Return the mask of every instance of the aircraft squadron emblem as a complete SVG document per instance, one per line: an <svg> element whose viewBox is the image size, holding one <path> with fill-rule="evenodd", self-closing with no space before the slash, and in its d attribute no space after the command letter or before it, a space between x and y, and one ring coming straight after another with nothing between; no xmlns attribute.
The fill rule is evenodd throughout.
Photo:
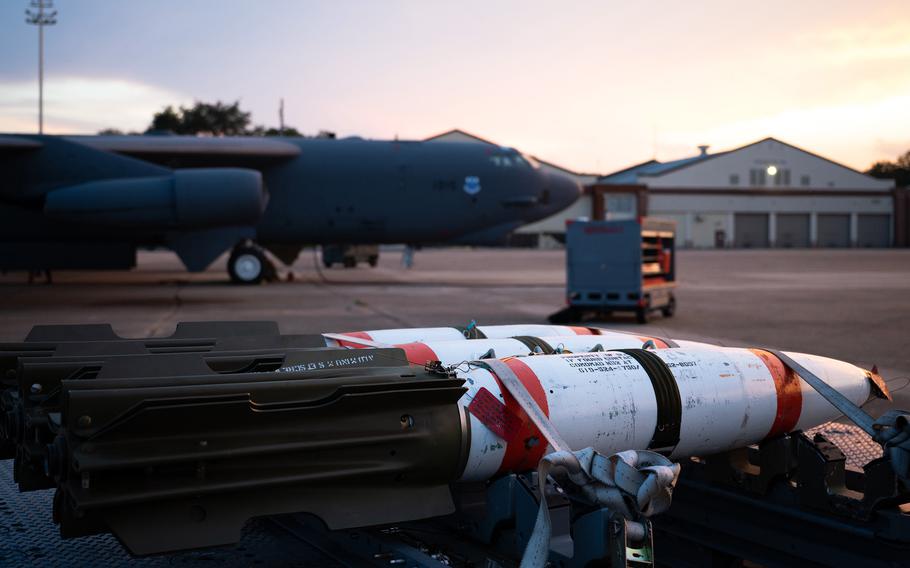
<svg viewBox="0 0 910 568"><path fill-rule="evenodd" d="M463 190L469 195L473 196L477 194L481 191L480 181L478 176L466 176L464 181Z"/></svg>

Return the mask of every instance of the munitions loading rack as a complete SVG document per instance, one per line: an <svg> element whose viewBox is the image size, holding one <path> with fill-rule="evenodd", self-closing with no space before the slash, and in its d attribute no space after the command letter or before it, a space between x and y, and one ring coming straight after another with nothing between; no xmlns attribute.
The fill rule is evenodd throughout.
<svg viewBox="0 0 910 568"><path fill-rule="evenodd" d="M685 462L671 510L651 520L646 538L635 543L624 533L624 523L607 509L581 509L552 487L546 496L554 524L551 561L558 566L614 565L729 566L742 559L765 565L893 566L902 564L910 551L910 518L907 508L908 495L879 446L855 426L832 423L809 432L788 434L757 446ZM109 533L63 540L50 517L53 501L51 491L16 492L11 461L0 462L0 565L105 566L211 565L402 566L514 566L531 532L539 500L534 474L505 476L489 483L453 486L457 513L423 521L330 532L316 516L302 513L270 516L247 522L240 543L206 550L139 558L131 557ZM59 326L35 328L25 343L0 345L0 361L6 386L23 379L44 386L60 378L136 376L140 364L142 377L212 373L237 374L254 369L265 373L287 364L320 364L338 353L321 347L319 336L283 336L269 323L183 324L171 338L123 341L107 327ZM42 488L42 472L34 470L28 456L18 455L15 476L21 487ZM4 435L10 432L10 391L4 393ZM352 365L393 364L354 358ZM30 408L31 418L41 414Z"/></svg>

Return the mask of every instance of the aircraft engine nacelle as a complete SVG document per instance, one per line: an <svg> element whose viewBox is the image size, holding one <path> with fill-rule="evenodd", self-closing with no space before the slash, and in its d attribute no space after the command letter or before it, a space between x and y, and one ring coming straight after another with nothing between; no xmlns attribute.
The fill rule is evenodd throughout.
<svg viewBox="0 0 910 568"><path fill-rule="evenodd" d="M172 175L164 176L100 180L54 190L47 194L44 209L46 215L62 221L122 228L162 230L183 230L233 226L252 226L259 222L266 200L259 171L238 168L176 169Z"/></svg>

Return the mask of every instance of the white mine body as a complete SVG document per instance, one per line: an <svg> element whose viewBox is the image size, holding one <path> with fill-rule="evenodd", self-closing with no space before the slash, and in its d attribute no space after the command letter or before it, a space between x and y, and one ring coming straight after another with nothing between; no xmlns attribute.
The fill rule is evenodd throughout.
<svg viewBox="0 0 910 568"><path fill-rule="evenodd" d="M588 335L592 335L592 330L586 327L553 325L529 324L520 324L518 325L506 325L478 326L478 330L490 339L514 337L519 336L533 336L537 337L546 336L565 336Z"/></svg>
<svg viewBox="0 0 910 568"><path fill-rule="evenodd" d="M483 357L490 349L511 368L534 397L567 444L574 449L590 447L606 455L626 450L659 449L673 458L711 454L749 445L790 431L807 429L837 418L841 414L805 382L794 375L771 353L755 349L729 348L695 341L673 340L595 328L542 325L478 326L487 339L467 339L459 329L450 327L378 330L344 333L380 345L402 347L413 364L436 360L455 366L468 391L461 400L469 426L470 452L460 479L467 481L485 480L503 472L532 469L550 448L537 439L539 434L512 397L504 393L499 381L489 370L466 363ZM673 377L665 376L677 389L678 440L670 447L656 448L655 430L662 411L666 420L666 398L660 412L653 379L635 357L611 349L640 349L651 339L650 352L665 363ZM870 398L871 389L869 372L848 363L808 354L786 353L858 405ZM512 415L511 425L521 425L509 442L490 429L468 407L483 387L492 395L485 406L488 412ZM565 354L527 356L533 349L515 337L534 338ZM328 344L360 348L372 345L327 339ZM605 350L592 352L598 345Z"/></svg>
<svg viewBox="0 0 910 568"><path fill-rule="evenodd" d="M404 349L410 362L417 364L423 364L429 361L439 360L446 366L479 359L492 349L496 358L529 355L532 351L530 347L517 339L500 338L498 339L478 339L462 341L428 341L400 344L394 346ZM644 336L640 337L628 334L607 332L607 335L582 335L541 337L537 338L558 351L566 351L574 353L589 352L599 346L605 349L640 348L651 338Z"/></svg>
<svg viewBox="0 0 910 568"><path fill-rule="evenodd" d="M809 428L837 418L840 413L802 380L790 375L788 391L782 392L780 373L776 380L770 364L755 350L717 347L709 348L688 347L652 351L669 366L679 390L681 411L678 443L669 453L671 458L711 454L759 442L773 433ZM545 398L545 410L557 431L573 449L592 447L606 456L624 450L648 449L657 424L657 405L654 387L645 369L629 354L608 351L603 352L532 356L505 360L526 385L537 380ZM517 407L512 397L504 397L500 385L490 371L477 367L458 371L469 390L460 401L470 422L470 452L461 480L484 480L511 468L503 461L511 444L491 431L466 408L483 387L514 411ZM858 405L868 401L871 390L867 372L846 362L798 353L786 353ZM530 455L526 442L512 441L511 455Z"/></svg>
<svg viewBox="0 0 910 568"><path fill-rule="evenodd" d="M341 334L370 340L377 343L394 344L441 340L467 340L463 332L456 327L433 327L431 328L408 328L373 330L353 332L345 332ZM587 335L594 333L590 328L554 325L526 324L528 325L507 325L477 326L478 330L489 339L508 338L519 336L564 336ZM326 343L330 346L337 346L338 342L329 338Z"/></svg>

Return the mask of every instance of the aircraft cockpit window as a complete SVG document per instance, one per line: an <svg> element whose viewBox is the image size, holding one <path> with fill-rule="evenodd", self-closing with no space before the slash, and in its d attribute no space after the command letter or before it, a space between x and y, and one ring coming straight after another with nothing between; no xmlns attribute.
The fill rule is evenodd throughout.
<svg viewBox="0 0 910 568"><path fill-rule="evenodd" d="M539 169L540 165L538 161L534 157L525 154L521 154L521 158L527 163L534 169Z"/></svg>
<svg viewBox="0 0 910 568"><path fill-rule="evenodd" d="M496 167L523 167L536 169L540 166L532 157L516 153L514 154L498 154L490 156L490 160Z"/></svg>

